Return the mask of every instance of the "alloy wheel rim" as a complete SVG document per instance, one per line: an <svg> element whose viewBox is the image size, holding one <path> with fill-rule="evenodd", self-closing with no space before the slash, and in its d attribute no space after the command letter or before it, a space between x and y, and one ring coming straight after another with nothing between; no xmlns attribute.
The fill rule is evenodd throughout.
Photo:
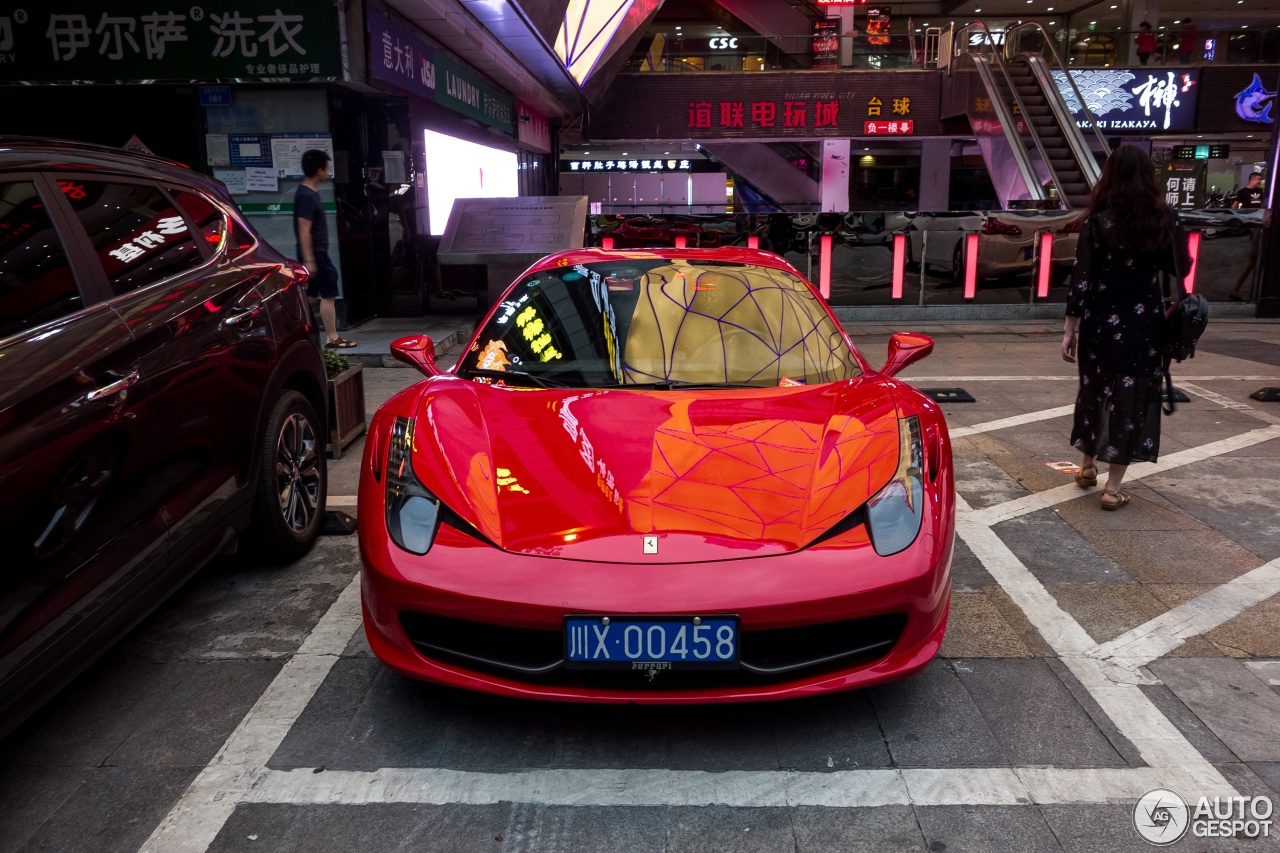
<svg viewBox="0 0 1280 853"><path fill-rule="evenodd" d="M279 510L287 527L295 534L301 534L309 528L318 514L321 488L321 473L316 436L311 422L301 414L293 413L282 423L277 437L276 448L275 476Z"/></svg>

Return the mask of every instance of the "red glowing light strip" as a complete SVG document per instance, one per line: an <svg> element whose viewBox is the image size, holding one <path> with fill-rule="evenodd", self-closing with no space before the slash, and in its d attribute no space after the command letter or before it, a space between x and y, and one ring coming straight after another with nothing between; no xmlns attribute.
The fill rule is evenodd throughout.
<svg viewBox="0 0 1280 853"><path fill-rule="evenodd" d="M968 234L966 240L964 294L965 300L974 298L976 291L978 254L979 234Z"/></svg>
<svg viewBox="0 0 1280 853"><path fill-rule="evenodd" d="M608 250L612 250L614 247L614 238L607 236L602 239L602 248Z"/></svg>
<svg viewBox="0 0 1280 853"><path fill-rule="evenodd" d="M905 263L905 251L906 235L898 234L894 236L893 261L893 273L891 299L901 299L903 295L903 290Z"/></svg>
<svg viewBox="0 0 1280 853"><path fill-rule="evenodd" d="M823 235L820 239L820 259L819 274L820 294L825 299L830 297L830 262L832 247L832 235Z"/></svg>
<svg viewBox="0 0 1280 853"><path fill-rule="evenodd" d="M677 236L675 239L675 247L683 249L687 247L687 238L684 236Z"/></svg>
<svg viewBox="0 0 1280 853"><path fill-rule="evenodd" d="M1041 235L1040 246L1039 271L1037 294L1038 298L1045 298L1049 295L1051 273L1053 236L1051 232L1046 232Z"/></svg>
<svg viewBox="0 0 1280 853"><path fill-rule="evenodd" d="M759 249L759 237L754 235L748 237L748 248L755 249Z"/></svg>
<svg viewBox="0 0 1280 853"><path fill-rule="evenodd" d="M1188 236L1188 248L1191 259L1191 265L1185 280L1185 291L1188 293L1194 292L1195 279L1198 262L1198 256L1202 234L1197 231L1193 231Z"/></svg>

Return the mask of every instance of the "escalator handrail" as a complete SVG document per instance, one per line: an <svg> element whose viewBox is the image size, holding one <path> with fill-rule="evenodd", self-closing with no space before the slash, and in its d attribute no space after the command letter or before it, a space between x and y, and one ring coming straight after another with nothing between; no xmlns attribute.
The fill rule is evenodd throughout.
<svg viewBox="0 0 1280 853"><path fill-rule="evenodd" d="M952 46L953 57L966 56L976 63L989 55L993 60L1019 111L1024 117L1027 130L1033 141L1044 165L1062 196L1062 184L1054 169L1041 139L1002 58L989 28L983 22L974 22L957 29ZM997 116L1012 147L1030 197L1037 201L1045 200L1046 196L1038 174L1027 158L1024 144L1002 98L993 96L992 102L997 111ZM971 49L963 35L970 29L982 33L983 39L978 47L989 46L989 52ZM957 51L956 44L964 44L963 53Z"/></svg>
<svg viewBox="0 0 1280 853"><path fill-rule="evenodd" d="M1097 125L1097 121L1091 112L1069 69L1063 62L1046 29L1037 22L1025 22L1006 27L1005 50L1009 50L1011 42L1021 43L1021 32L1029 28L1040 32L1042 44L1047 46L1055 67L1063 72L1081 108L1089 117L1089 123L1105 157L1110 157L1110 148ZM1078 125L1072 120L1069 124L1079 130Z"/></svg>

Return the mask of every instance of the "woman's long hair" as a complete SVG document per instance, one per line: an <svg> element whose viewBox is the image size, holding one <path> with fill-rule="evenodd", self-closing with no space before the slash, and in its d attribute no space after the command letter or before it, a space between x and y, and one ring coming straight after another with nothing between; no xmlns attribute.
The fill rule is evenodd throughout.
<svg viewBox="0 0 1280 853"><path fill-rule="evenodd" d="M1127 248L1150 252L1169 246L1171 239L1169 225L1171 210L1162 195L1156 180L1153 162L1143 149L1133 146L1121 146L1111 154L1093 191L1089 215L1106 213L1117 229L1121 244Z"/></svg>

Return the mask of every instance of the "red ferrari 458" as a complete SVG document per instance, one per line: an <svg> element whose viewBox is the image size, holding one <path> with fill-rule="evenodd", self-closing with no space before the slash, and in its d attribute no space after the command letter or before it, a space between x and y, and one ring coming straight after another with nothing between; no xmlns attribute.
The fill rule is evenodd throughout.
<svg viewBox="0 0 1280 853"><path fill-rule="evenodd" d="M900 678L925 667L940 647L947 621L955 508L953 470L947 427L937 404L892 376L933 349L924 335L894 334L882 369L870 368L811 284L778 256L752 249L579 250L550 256L531 267L492 309L452 371L440 370L426 336L400 339L392 351L428 376L383 404L370 425L358 490L364 623L372 650L393 671L437 683L517 697L590 702L674 703L767 700L820 694Z"/></svg>

